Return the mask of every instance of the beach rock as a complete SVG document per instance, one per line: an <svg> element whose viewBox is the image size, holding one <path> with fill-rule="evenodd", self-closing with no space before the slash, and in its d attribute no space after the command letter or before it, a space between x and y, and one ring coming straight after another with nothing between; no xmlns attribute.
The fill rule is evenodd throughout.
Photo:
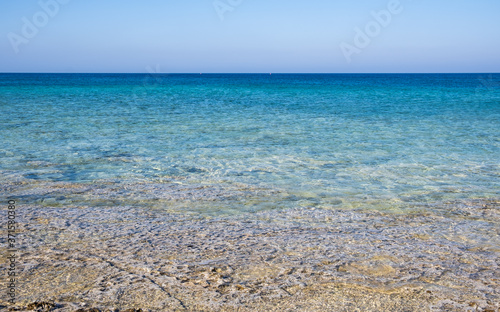
<svg viewBox="0 0 500 312"><path fill-rule="evenodd" d="M27 305L26 309L29 310L31 310L39 312L48 312L53 310L56 306L54 303L50 302L34 302L32 303Z"/></svg>

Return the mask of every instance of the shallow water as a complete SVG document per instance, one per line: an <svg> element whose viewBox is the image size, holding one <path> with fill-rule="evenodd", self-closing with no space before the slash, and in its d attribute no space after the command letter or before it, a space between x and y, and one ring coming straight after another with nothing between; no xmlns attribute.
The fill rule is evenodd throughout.
<svg viewBox="0 0 500 312"><path fill-rule="evenodd" d="M500 75L187 75L0 74L0 119L3 143L0 147L0 181L11 194L38 203L67 205L102 204L136 204L189 212L231 213L293 207L349 208L358 207L405 212L428 205L456 200L498 198L500 181L500 135ZM80 193L74 192L75 187L82 189Z"/></svg>
<svg viewBox="0 0 500 312"><path fill-rule="evenodd" d="M449 205L449 215L429 213L397 214L371 211L301 208L277 210L223 217L187 216L183 213L165 213L161 210L147 210L140 207L46 207L23 205L20 233L23 238L23 246L20 258L24 266L19 275L19 306L27 306L37 301L54 302L58 312L75 312L80 306L97 307L102 311L121 311L134 307L147 311L320 311L497 311L500 307L499 232L500 202L473 201L466 205L455 203ZM5 303L5 295L0 295L0 309Z"/></svg>

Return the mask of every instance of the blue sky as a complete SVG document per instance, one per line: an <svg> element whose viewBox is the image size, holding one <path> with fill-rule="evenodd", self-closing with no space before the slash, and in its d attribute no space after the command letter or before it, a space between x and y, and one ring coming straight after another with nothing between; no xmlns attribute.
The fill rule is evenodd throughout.
<svg viewBox="0 0 500 312"><path fill-rule="evenodd" d="M195 1L177 0L26 0L20 1L0 0L0 72L130 72L147 73L149 68L166 73L216 72L221 73L243 72L306 73L393 72L500 72L500 0L398 0L342 0L199 0Z"/></svg>

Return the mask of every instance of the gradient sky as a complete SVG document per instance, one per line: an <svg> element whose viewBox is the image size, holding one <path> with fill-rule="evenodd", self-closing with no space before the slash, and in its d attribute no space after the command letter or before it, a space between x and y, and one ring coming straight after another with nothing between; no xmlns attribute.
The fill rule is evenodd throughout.
<svg viewBox="0 0 500 312"><path fill-rule="evenodd" d="M148 72L148 67L166 73L215 72L219 73L250 72L298 73L395 72L500 72L500 0L399 0L403 11L392 15L390 23L364 47L351 56L351 62L347 61L340 47L342 42L354 46L355 28L363 29L375 20L371 12L387 9L390 0L216 0L233 11L225 11L221 20L212 0L65 0L53 16L44 13L39 1L29 0L18 1L0 0L0 72ZM23 35L23 27L38 17L37 33L28 38ZM40 0L47 3L55 0Z"/></svg>

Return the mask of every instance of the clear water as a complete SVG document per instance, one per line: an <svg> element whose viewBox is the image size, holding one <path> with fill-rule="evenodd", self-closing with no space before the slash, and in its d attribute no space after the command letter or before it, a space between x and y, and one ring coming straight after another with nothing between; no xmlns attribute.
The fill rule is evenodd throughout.
<svg viewBox="0 0 500 312"><path fill-rule="evenodd" d="M449 74L445 75L231 75L24 74L0 74L0 119L2 143L0 147L0 181L5 196L13 194L23 200L56 204L120 205L133 204L188 211L234 212L306 206L345 208L358 207L402 211L452 201L498 198L500 182L500 75Z"/></svg>

